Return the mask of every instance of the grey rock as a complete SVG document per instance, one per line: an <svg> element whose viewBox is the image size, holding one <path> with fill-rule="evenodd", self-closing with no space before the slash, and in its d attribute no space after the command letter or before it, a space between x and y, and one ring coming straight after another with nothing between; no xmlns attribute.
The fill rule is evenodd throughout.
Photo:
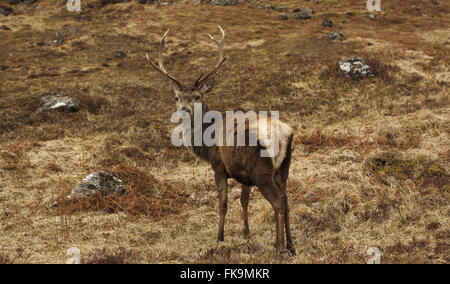
<svg viewBox="0 0 450 284"><path fill-rule="evenodd" d="M9 7L5 6L0 6L0 14L5 15L3 16L7 16L10 15L13 11L13 9Z"/></svg>
<svg viewBox="0 0 450 284"><path fill-rule="evenodd" d="M323 37L333 40L344 40L345 38L346 37L342 34L336 31L332 31L332 32L325 34L325 36Z"/></svg>
<svg viewBox="0 0 450 284"><path fill-rule="evenodd" d="M126 2L128 2L128 0L100 0L101 5L105 6L111 4L116 4Z"/></svg>
<svg viewBox="0 0 450 284"><path fill-rule="evenodd" d="M356 79L360 79L374 76L374 74L371 68L366 62L363 58L347 58L345 59L340 61L339 64L340 69L344 74L345 76L350 77Z"/></svg>
<svg viewBox="0 0 450 284"><path fill-rule="evenodd" d="M99 192L102 196L106 196L114 193L117 194L121 194L125 193L125 188L122 180L116 175L109 172L103 171L99 171L90 174L83 179L72 191L68 198L78 197L83 196L94 196Z"/></svg>
<svg viewBox="0 0 450 284"><path fill-rule="evenodd" d="M311 19L312 15L314 12L314 10L310 8L305 8L307 9L301 10L295 9L293 13L293 16L297 19Z"/></svg>
<svg viewBox="0 0 450 284"><path fill-rule="evenodd" d="M69 97L65 96L53 95L46 95L41 98L42 106L36 111L40 112L44 112L46 111L57 110L67 112L76 112L80 110L81 106L79 102L74 98Z"/></svg>
<svg viewBox="0 0 450 284"><path fill-rule="evenodd" d="M235 0L211 0L211 3L215 5L225 6L236 5L237 3L237 1Z"/></svg>
<svg viewBox="0 0 450 284"><path fill-rule="evenodd" d="M113 54L115 57L121 59L126 57L126 53L122 51L115 51Z"/></svg>
<svg viewBox="0 0 450 284"><path fill-rule="evenodd" d="M332 21L328 19L324 19L322 23L322 26L327 27L332 27L333 25Z"/></svg>
<svg viewBox="0 0 450 284"><path fill-rule="evenodd" d="M20 5L18 4L26 5L30 5L37 2L37 0L10 0L9 3L9 4L14 5Z"/></svg>
<svg viewBox="0 0 450 284"><path fill-rule="evenodd" d="M290 17L286 14L279 14L278 17L279 19L284 20L288 20L289 18Z"/></svg>

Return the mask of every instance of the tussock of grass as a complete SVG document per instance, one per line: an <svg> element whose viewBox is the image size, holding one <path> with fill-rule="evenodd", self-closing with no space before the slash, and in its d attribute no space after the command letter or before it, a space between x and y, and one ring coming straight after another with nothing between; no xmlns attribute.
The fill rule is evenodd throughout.
<svg viewBox="0 0 450 284"><path fill-rule="evenodd" d="M377 174L386 177L392 177L401 180L409 178L414 180L427 178L440 177L446 177L448 174L443 166L439 165L435 161L431 161L425 157L408 158L396 152L384 151L385 152L376 153L369 157L365 162L364 168L367 173L372 175Z"/></svg>

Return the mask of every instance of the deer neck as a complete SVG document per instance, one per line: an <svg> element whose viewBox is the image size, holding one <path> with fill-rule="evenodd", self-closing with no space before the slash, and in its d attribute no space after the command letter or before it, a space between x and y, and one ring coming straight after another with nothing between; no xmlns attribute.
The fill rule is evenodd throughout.
<svg viewBox="0 0 450 284"><path fill-rule="evenodd" d="M199 133L201 131L202 137L204 132L212 123L201 123L201 125L196 125L195 123L195 119L192 119L191 124L191 146L188 146L189 150L196 156L202 159L207 161L211 161L215 155L217 148L217 146L213 145L214 146L209 146L205 145L203 139L201 145L197 146L195 146L194 139L195 133ZM203 122L203 117L206 112L210 110L205 102L204 104L203 102L201 117ZM200 131L199 132L198 128L201 127ZM195 117L195 112L194 115Z"/></svg>

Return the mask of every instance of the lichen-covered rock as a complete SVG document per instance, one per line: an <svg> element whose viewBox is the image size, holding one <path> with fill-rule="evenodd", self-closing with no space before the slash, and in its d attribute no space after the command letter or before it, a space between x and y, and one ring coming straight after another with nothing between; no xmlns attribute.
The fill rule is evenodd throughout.
<svg viewBox="0 0 450 284"><path fill-rule="evenodd" d="M356 79L360 79L374 76L374 74L371 68L366 62L363 58L348 58L339 62L339 66L341 71L347 76Z"/></svg>
<svg viewBox="0 0 450 284"><path fill-rule="evenodd" d="M38 110L38 112L43 112L47 111L56 110L68 112L76 112L80 110L81 106L77 99L65 96L53 95L46 95L41 98L42 105Z"/></svg>
<svg viewBox="0 0 450 284"><path fill-rule="evenodd" d="M114 174L108 172L102 171L91 173L91 174L87 176L73 189L71 193L68 197L69 199L74 197L85 196L94 196L99 192L102 196L106 196L114 193L118 194L122 194L126 191L122 180Z"/></svg>
<svg viewBox="0 0 450 284"><path fill-rule="evenodd" d="M346 37L342 34L336 31L332 31L332 32L325 34L325 36L323 37L333 40L344 40L345 38Z"/></svg>

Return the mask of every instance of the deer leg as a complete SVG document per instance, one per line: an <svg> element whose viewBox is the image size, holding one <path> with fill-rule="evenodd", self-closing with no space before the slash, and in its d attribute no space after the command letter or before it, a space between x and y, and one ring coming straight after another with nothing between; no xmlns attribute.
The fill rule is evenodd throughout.
<svg viewBox="0 0 450 284"><path fill-rule="evenodd" d="M269 201L273 208L275 213L276 225L276 253L282 253L285 249L284 235L284 231L285 223L284 225L285 217L285 205L284 198L285 194L278 187L274 182L272 176L269 177L265 180L270 180L259 184L258 188L264 197Z"/></svg>
<svg viewBox="0 0 450 284"><path fill-rule="evenodd" d="M225 175L221 173L216 173L215 176L216 184L218 189L219 203L219 213L220 215L219 220L219 224L217 240L219 242L223 242L224 240L224 228L225 218L227 211L227 206L228 188L227 179L226 175Z"/></svg>
<svg viewBox="0 0 450 284"><path fill-rule="evenodd" d="M296 255L296 251L294 246L293 244L291 232L290 228L289 213L289 209L287 195L287 185L286 178L279 174L275 176L275 180L276 184L280 187L285 194L284 200L285 206L285 221L286 241L286 245L288 250L291 254L292 255Z"/></svg>
<svg viewBox="0 0 450 284"><path fill-rule="evenodd" d="M242 209L242 215L244 226L243 231L244 239L248 239L250 233L248 221L248 208L250 193L251 188L247 186L243 185L242 187L241 200L240 198Z"/></svg>

